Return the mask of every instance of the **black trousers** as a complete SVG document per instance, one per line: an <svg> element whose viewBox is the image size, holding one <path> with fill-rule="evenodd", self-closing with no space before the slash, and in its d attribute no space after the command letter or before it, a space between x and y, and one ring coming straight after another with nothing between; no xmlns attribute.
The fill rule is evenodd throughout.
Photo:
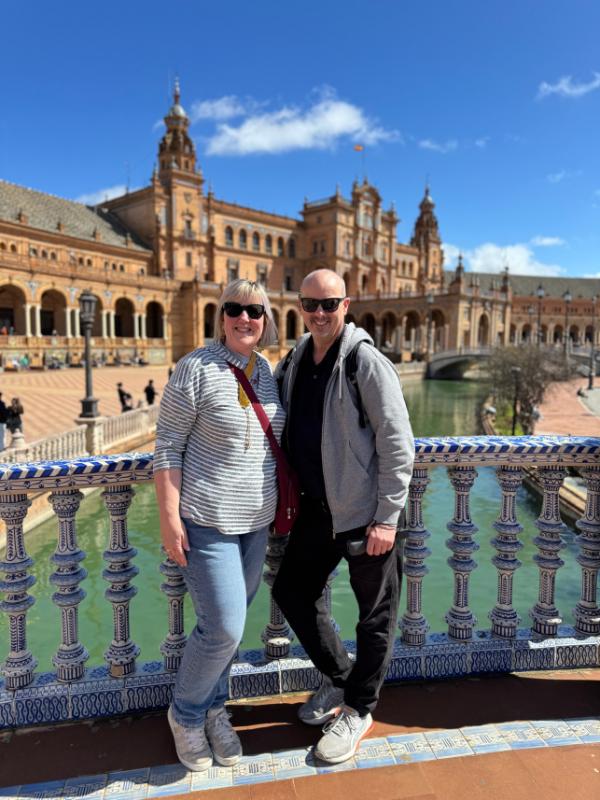
<svg viewBox="0 0 600 800"><path fill-rule="evenodd" d="M292 531L272 592L274 598L314 665L338 687L344 688L345 702L364 716L375 708L394 644L402 573L402 541L399 534L393 549L382 556L349 555L346 542L365 533L365 527L333 535L331 516L324 502L302 498L300 513ZM348 563L350 582L359 606L359 618L356 630L356 662L351 661L341 640L334 628L322 594L328 577L344 557Z"/></svg>

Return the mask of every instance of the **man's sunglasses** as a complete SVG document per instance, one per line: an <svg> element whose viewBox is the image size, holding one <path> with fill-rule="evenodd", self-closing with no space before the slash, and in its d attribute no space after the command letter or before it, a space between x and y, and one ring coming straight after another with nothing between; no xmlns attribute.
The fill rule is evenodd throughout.
<svg viewBox="0 0 600 800"><path fill-rule="evenodd" d="M321 306L322 310L327 313L332 313L338 310L339 304L346 298L333 298L319 299L304 297L300 297L300 301L303 311L311 313L317 311L318 307Z"/></svg>
<svg viewBox="0 0 600 800"><path fill-rule="evenodd" d="M224 313L231 318L238 318L245 310L250 319L257 320L261 318L265 313L265 307L261 304L256 303L252 304L244 305L234 302L224 302L223 307Z"/></svg>

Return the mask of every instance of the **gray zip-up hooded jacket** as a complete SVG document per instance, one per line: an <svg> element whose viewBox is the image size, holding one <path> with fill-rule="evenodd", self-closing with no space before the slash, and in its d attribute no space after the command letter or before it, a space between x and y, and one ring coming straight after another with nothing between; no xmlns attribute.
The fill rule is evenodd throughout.
<svg viewBox="0 0 600 800"><path fill-rule="evenodd" d="M414 458L414 439L398 375L393 365L373 346L373 341L366 331L349 322L344 328L338 357L325 391L322 442L322 460L327 499L332 514L334 533L368 525L373 521L396 525L406 502ZM297 370L310 334L306 334L298 341L281 384L281 401L290 418L303 411L290 403ZM344 364L345 357L359 341L369 342L358 350L356 378L367 423L365 428L360 427L356 399L356 390L347 379ZM283 359L275 370L275 378L281 378Z"/></svg>

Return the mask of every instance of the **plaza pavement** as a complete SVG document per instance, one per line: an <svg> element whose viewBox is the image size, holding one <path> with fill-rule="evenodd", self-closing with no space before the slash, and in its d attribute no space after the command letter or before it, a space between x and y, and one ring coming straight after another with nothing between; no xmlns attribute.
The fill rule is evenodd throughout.
<svg viewBox="0 0 600 800"><path fill-rule="evenodd" d="M85 393L85 380L84 369L73 369L0 373L0 391L7 406L12 397L19 397L25 409L23 420L26 441L30 443L46 436L72 428L80 411L80 401ZM600 378L596 379L599 387L587 393L587 379L581 377L552 386L540 408L542 416L535 433L600 436ZM115 384L120 381L133 396L134 406L144 398L143 388L151 378L159 392L158 403L168 379L168 366L132 367L102 367L93 370L94 395L99 401L99 410L102 415L117 415L121 411ZM588 398L579 398L576 393L581 386L586 392ZM10 436L7 432L6 445L10 445Z"/></svg>
<svg viewBox="0 0 600 800"><path fill-rule="evenodd" d="M85 395L85 370L80 368L58 370L10 372L0 373L0 391L7 406L13 397L19 397L24 407L23 430L26 442L31 443L41 438L73 428L81 408L81 400ZM99 401L98 407L101 415L112 416L120 413L120 406L116 386L117 382L122 382L126 390L132 394L134 406L142 399L146 401L142 390L151 378L159 392L158 403L168 379L168 366L126 367L115 367L93 368L93 385L94 395ZM10 447L10 435L7 431L6 445Z"/></svg>

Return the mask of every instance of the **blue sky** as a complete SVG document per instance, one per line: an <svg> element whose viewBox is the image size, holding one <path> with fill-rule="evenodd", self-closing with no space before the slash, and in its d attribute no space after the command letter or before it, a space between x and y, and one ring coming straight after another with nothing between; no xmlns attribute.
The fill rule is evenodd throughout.
<svg viewBox="0 0 600 800"><path fill-rule="evenodd" d="M450 266L460 248L469 267L495 271L507 263L513 272L600 277L600 49L600 4L592 0L444 0L417 3L400 0L329 0L232 2L107 0L102 3L25 1L2 6L0 178L72 199L101 197L126 185L142 187L150 177L175 74L180 75L183 105L190 115L202 171L220 198L297 217L304 198L315 199L333 194L337 183L348 196L353 179L365 173L380 190L386 208L394 201L400 219L399 240L409 240L426 180L430 182ZM364 158L353 150L353 143L365 143Z"/></svg>

